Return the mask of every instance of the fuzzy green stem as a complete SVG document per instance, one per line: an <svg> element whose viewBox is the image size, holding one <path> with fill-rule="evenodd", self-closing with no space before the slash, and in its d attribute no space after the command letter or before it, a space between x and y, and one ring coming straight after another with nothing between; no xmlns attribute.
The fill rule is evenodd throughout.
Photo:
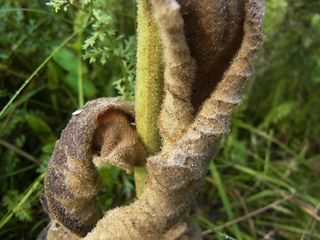
<svg viewBox="0 0 320 240"><path fill-rule="evenodd" d="M157 124L157 121L161 107L163 92L163 69L162 50L160 40L157 29L153 21L151 14L150 6L147 0L138 0L138 11L137 22L138 26L137 33L138 39L137 62L137 75L135 99L136 99L136 119L137 131L141 140L144 144L149 155L153 155L160 150L161 140ZM134 170L135 176L137 196L139 197L144 188L147 174L145 166L144 168L137 168Z"/></svg>

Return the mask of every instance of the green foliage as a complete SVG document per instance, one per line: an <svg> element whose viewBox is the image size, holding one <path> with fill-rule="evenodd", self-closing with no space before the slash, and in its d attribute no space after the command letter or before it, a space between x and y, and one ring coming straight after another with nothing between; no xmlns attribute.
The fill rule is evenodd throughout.
<svg viewBox="0 0 320 240"><path fill-rule="evenodd" d="M31 199L24 204L16 213L15 216L19 221L23 221L30 222L33 220L32 211L31 206L32 208L32 203L34 203L38 201L37 197L36 199L35 197L32 202ZM10 190L2 197L3 205L7 207L8 211L11 211L16 205L16 203L17 199L21 199L23 195L24 194L19 194L17 190Z"/></svg>
<svg viewBox="0 0 320 240"><path fill-rule="evenodd" d="M67 74L65 78L65 81L70 88L75 92L79 91L78 90L78 68L81 67L82 82L83 90L84 97L91 99L95 97L97 93L97 90L94 84L88 78L88 70L87 66L82 63L78 63L78 58L73 51L70 50L65 48L66 49L61 49L53 58L55 62L56 63L63 69L67 72Z"/></svg>
<svg viewBox="0 0 320 240"><path fill-rule="evenodd" d="M53 151L55 142L74 111L83 105L85 101L99 97L122 95L128 99L134 99L135 65L135 2L125 1L89 1L81 3L77 1L64 2L54 1L56 7L64 8L69 6L68 11L63 11L56 14L53 8L45 5L45 1L18 1L6 0L0 2L0 31L7 34L1 34L0 39L1 52L0 57L0 101L2 110L0 116L0 179L1 183L0 194L1 198L0 213L0 239L34 239L46 224L48 219L39 202L39 197L43 189L43 185L38 188L25 191L29 186L33 186L34 179L45 171L47 163ZM132 200L134 191L132 176L128 176L117 169L105 172L104 174L119 172L110 180L112 184L103 190L99 201L103 209ZM97 38L95 42L84 49L85 39L89 38L95 34L101 34L108 29L108 38ZM96 63L92 64L85 60L84 56L89 56L88 60L96 59ZM94 49L98 49L98 54L93 54ZM110 19L108 23L103 22L106 18ZM104 195L108 200L104 201Z"/></svg>
<svg viewBox="0 0 320 240"><path fill-rule="evenodd" d="M320 100L319 83L320 70L318 46L320 34L319 25L319 17L320 3L316 1L266 0L267 13L264 25L265 41L256 65L256 74L249 84L245 98L245 104L235 113L231 133L219 144L220 153L215 158L216 166L221 178L235 219L261 209L261 213L242 219L238 223L243 239L263 239L269 236L275 239L318 239L320 234L316 218L319 218L319 150L316 146L320 143L319 133L320 129L318 122ZM221 188L215 178L208 177L208 182L201 194L201 199L214 199L215 204L203 212L203 218L198 222L202 223L204 218L212 220L210 229L214 231L207 235L207 239L218 239L216 231L223 229L235 237L232 228L222 227L227 221L226 212L231 211L215 197L220 197L214 184ZM291 195L295 200L282 202L267 208L267 206ZM317 213L312 217L311 212ZM307 209L304 204L308 205Z"/></svg>
<svg viewBox="0 0 320 240"><path fill-rule="evenodd" d="M320 186L319 182L320 162L320 128L319 122L320 90L320 56L319 47L320 27L320 2L296 0L266 0L267 14L264 26L265 42L257 62L255 78L249 83L244 103L234 115L231 134L221 141L218 153L215 157L215 178L209 175L198 199L201 211L196 219L205 231L210 229L205 239L231 239L237 234L232 226L222 227L228 221L228 214L237 219L293 194L293 198L271 206L261 213L240 220L237 225L243 239L262 239L267 235L277 239L320 239L319 224L316 219L319 215ZM5 34L0 34L0 103L1 109L49 55L53 54L46 65L42 65L0 117L0 197L0 221L8 220L0 229L0 239L35 239L48 220L38 200L43 186L38 186L27 195L37 176L45 171L46 166L54 147L54 143L70 118L72 113L86 101L94 98L120 95L130 100L134 99L136 40L135 35L135 1L119 0L77 0L69 1L53 0L46 6L44 1L21 1L5 0L0 2L0 32ZM105 184L99 197L99 203L103 209L125 204L134 199L133 179L117 167L107 166L99 170ZM4 146L3 141L33 156L38 162L33 162L14 149ZM62 42L74 35L73 40L68 40L58 52L53 52ZM12 217L7 219L13 209L18 209ZM220 195L217 189L218 184L220 189Z"/></svg>
<svg viewBox="0 0 320 240"><path fill-rule="evenodd" d="M135 57L136 55L136 38L134 37L130 37L129 39L125 41L125 44L119 44L119 48L115 51L118 56L122 56L122 71L125 73L122 78L118 78L120 79L114 81L113 84L117 90L120 96L123 96L125 99L130 100L134 100L135 79L136 65Z"/></svg>
<svg viewBox="0 0 320 240"><path fill-rule="evenodd" d="M104 166L106 167L99 168L99 173L101 174L104 185L99 196L98 201L100 206L103 211L105 211L110 208L112 208L126 204L134 199L134 190L135 192L133 181L133 175L127 175L124 170L118 168L111 165ZM118 185L120 181L123 185Z"/></svg>
<svg viewBox="0 0 320 240"><path fill-rule="evenodd" d="M115 65L121 76L113 74L113 85L117 91L118 94L128 100L134 100L135 68L136 63L135 59L136 51L136 41L133 35L126 38L121 32L117 31L119 20L117 14L111 6L112 2L98 0L94 1L69 1L53 0L46 4L54 7L55 11L57 11L62 7L66 11L69 5L73 6L81 10L76 17L76 23L83 24L90 22L90 27L86 29L89 33L84 41L82 45L84 59L88 59L90 63L94 63L98 60L102 65L109 64ZM74 81L69 77L69 84L75 87ZM122 3L123 7L127 7L125 3ZM89 87L93 90L93 85ZM83 89L87 89L85 85Z"/></svg>
<svg viewBox="0 0 320 240"><path fill-rule="evenodd" d="M31 128L37 135L39 139L42 143L48 144L49 143L53 143L57 140L50 127L47 123L40 118L36 116L29 114L28 113L25 117L27 122Z"/></svg>
<svg viewBox="0 0 320 240"><path fill-rule="evenodd" d="M269 111L269 112L265 119L262 123L262 126L266 127L267 129L269 128L271 124L275 125L279 123L281 120L286 118L287 117L296 109L297 105L295 102L286 102L274 107Z"/></svg>

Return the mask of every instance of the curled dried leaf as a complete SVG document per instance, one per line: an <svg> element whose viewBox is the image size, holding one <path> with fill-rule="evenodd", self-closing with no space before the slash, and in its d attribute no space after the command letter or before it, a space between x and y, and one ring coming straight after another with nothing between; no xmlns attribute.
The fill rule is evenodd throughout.
<svg viewBox="0 0 320 240"><path fill-rule="evenodd" d="M92 146L94 154L93 157L93 162L97 167L106 165L108 163L118 166L124 169L129 173L131 173L134 166L142 166L145 164L145 160L147 156L144 147L140 142L133 124L134 120L132 117L121 110L115 109L111 109L97 116L97 123L98 127L96 127L92 140Z"/></svg>
<svg viewBox="0 0 320 240"><path fill-rule="evenodd" d="M263 0L227 1L227 7L232 13L223 12L225 5L221 1L217 1L214 9L208 9L213 14L200 14L203 10L195 11L201 15L193 14L190 23L181 24L182 15L178 2L174 0L151 0L154 16L158 25L164 49L165 69L165 96L159 120L159 126L164 142L162 150L159 154L147 158L148 181L146 189L140 198L129 206L118 208L107 212L94 229L84 239L88 240L105 239L159 239L173 226L179 221L196 195L205 177L210 159L221 136L229 132L229 123L232 112L241 102L241 93L246 80L252 73L252 66L257 51L262 42L262 36L261 31L264 12ZM200 64L206 61L203 56L204 50L190 47L186 50L186 44L199 42L205 43L214 40L215 32L221 35L217 41L224 40L222 36L229 36L227 41L214 43L209 50L209 56L216 59L208 66ZM188 38L188 28L193 26L204 26L208 29L213 28L217 20L218 26L212 35L194 35L194 40ZM180 1L186 10L190 3L190 11L197 7L197 1ZM198 101L192 101L193 92L190 86L200 92L200 97L194 97ZM209 72L204 81L198 71L204 71L207 67ZM208 21L204 19L207 15L220 18ZM190 63L190 69L183 68L185 59ZM196 59L197 69L194 77L194 64L192 59ZM219 60L223 58L224 64L220 65ZM223 11L216 15L215 11ZM201 42L198 37L204 38ZM231 30L226 29L230 26ZM162 26L166 24L171 26Z"/></svg>
<svg viewBox="0 0 320 240"><path fill-rule="evenodd" d="M196 60L197 66L195 79L192 84L192 104L196 111L210 95L221 80L225 72L229 67L232 60L235 56L240 47L243 40L244 32L243 26L245 18L245 6L247 1L243 0L233 0L229 1L221 0L204 0L200 1L194 0L178 0L181 7L181 12L184 22L184 30L187 41L192 57Z"/></svg>
<svg viewBox="0 0 320 240"><path fill-rule="evenodd" d="M184 132L191 122L193 115L193 108L191 102L191 88L194 81L196 66L195 60L191 57L189 48L187 44L184 32L184 23L180 11L180 5L175 1L152 1L153 14L157 24L161 38L164 51L163 56L164 54L165 69L164 73L165 85L165 94L161 111L158 123L163 140L163 146L164 148L168 147L175 142L177 138L181 137Z"/></svg>
<svg viewBox="0 0 320 240"><path fill-rule="evenodd" d="M59 236L64 232L70 232L69 235L84 236L94 227L96 223L103 215L97 205L96 198L101 182L94 163L99 166L111 163L130 171L135 166L144 164L146 156L144 148L139 141L133 125L134 113L134 109L133 104L122 100L121 98L101 98L87 103L83 108L75 113L67 126L62 133L60 138L57 142L54 152L49 162L45 179L45 204L50 216L53 218L47 233L48 239L61 239Z"/></svg>
<svg viewBox="0 0 320 240"><path fill-rule="evenodd" d="M88 103L70 122L57 143L55 151L50 161L45 182L46 196L49 211L54 220L64 227L55 234L54 227L50 224L47 236L56 236L56 239L62 239L60 233L66 229L72 234L83 236L85 240L116 239L192 239L202 238L183 223L178 224L196 195L205 177L210 159L221 136L228 133L231 114L235 107L241 103L241 93L246 80L252 73L252 66L258 49L262 42L261 30L264 11L263 0L199 1L193 0L150 0L154 17L158 26L164 51L165 71L165 95L158 123L163 140L163 146L160 153L147 159L148 180L145 190L137 200L128 206L117 208L106 212L90 233L86 234L93 227L100 216L100 212L96 205L95 196L99 183L93 162L98 165L110 162L130 170L131 165L138 165L145 154L130 123L134 115L132 106L118 99L98 100Z"/></svg>

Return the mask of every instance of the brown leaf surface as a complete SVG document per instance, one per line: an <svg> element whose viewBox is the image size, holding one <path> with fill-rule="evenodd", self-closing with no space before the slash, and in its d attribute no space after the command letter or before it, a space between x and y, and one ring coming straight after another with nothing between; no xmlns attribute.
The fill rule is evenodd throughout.
<svg viewBox="0 0 320 240"><path fill-rule="evenodd" d="M144 164L140 161L145 155L137 141L134 129L130 125L134 115L134 111L131 105L118 99L90 101L78 115L71 120L57 144L56 149L50 161L45 183L48 206L51 216L64 226L71 234L75 233L87 240L118 239L201 239L190 224L186 226L180 219L196 196L206 174L209 162L222 135L228 134L231 115L236 106L241 103L241 94L247 78L253 74L252 66L257 52L262 42L261 30L264 11L263 0L198 1L194 0L150 0L155 21L158 26L164 51L165 71L165 95L158 123L163 140L161 153L147 158L148 179L146 188L141 197L130 205L107 211L90 233L86 234L93 227L100 215L95 198L99 183L93 162L97 165L111 162L130 171L130 166ZM109 107L116 111L108 112ZM48 236L52 233L49 227Z"/></svg>

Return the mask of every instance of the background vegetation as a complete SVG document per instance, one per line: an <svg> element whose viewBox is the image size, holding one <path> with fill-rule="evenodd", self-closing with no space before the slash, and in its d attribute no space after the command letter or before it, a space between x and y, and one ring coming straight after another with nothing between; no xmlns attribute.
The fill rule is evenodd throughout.
<svg viewBox="0 0 320 240"><path fill-rule="evenodd" d="M320 126L319 122L320 108L320 2L316 0L266 0L267 13L264 26L265 40L256 65L256 74L248 84L244 103L234 115L231 134L222 140L214 162L210 166L207 179L197 200L198 205L193 208L198 214L194 219L202 226L206 239L223 239L227 238L245 239L320 239ZM125 0L94 0L72 1L71 5L59 0L51 1L51 6L46 5L45 1L3 0L0 4L0 122L0 239L34 239L48 221L38 200L43 191L42 180L46 165L61 131L66 125L72 113L88 100L100 97L121 95L130 100L134 100L135 62L136 47L135 28L135 1ZM130 202L135 196L132 177L115 167L108 166L100 170L105 185L99 198L100 206L105 209ZM62 7L58 13L53 10Z"/></svg>

